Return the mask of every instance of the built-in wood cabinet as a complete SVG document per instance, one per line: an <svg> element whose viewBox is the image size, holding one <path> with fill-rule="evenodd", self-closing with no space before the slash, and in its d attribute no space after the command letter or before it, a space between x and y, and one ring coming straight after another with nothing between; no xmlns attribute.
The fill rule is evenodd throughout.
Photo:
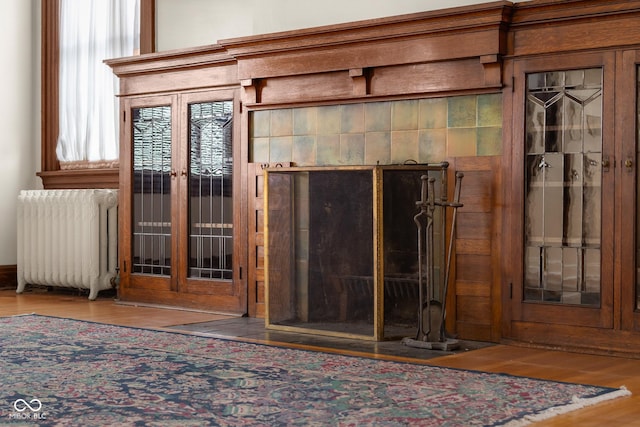
<svg viewBox="0 0 640 427"><path fill-rule="evenodd" d="M503 280L503 339L512 342L561 347L582 351L635 354L640 350L640 336L638 332L638 225L637 218L638 188L636 160L638 149L638 47L640 20L640 1L571 1L567 2L524 2L514 12L509 37L509 56L505 61L505 81L513 83L511 89L504 92L505 110L512 118L510 131L506 133L505 174L510 178L506 198L508 209L504 241L506 252ZM578 4L582 13L574 14Z"/></svg>
<svg viewBox="0 0 640 427"><path fill-rule="evenodd" d="M224 79L226 68L236 66L217 53L213 47L208 51L192 53L187 68L175 73L170 86L165 85L167 58L157 54L151 61L128 65L143 67L146 73L145 78L131 77L125 72L121 76L121 126L120 187L122 194L120 206L120 283L119 296L120 300L242 314L247 310L246 281L246 232L245 189L243 152L240 137L240 111L239 88ZM209 68L198 70L189 69L195 56L197 60L211 60ZM162 72L156 74L152 68L162 62ZM119 63L112 64L117 74L121 69Z"/></svg>
<svg viewBox="0 0 640 427"><path fill-rule="evenodd" d="M262 168L275 165L316 166L389 166L411 159L421 163L448 161L451 173L465 173L457 222L447 305L447 329L460 338L570 348L592 352L638 352L640 348L640 286L638 238L638 78L640 63L640 0L535 1L516 3L500 1L452 9L219 41L218 45L107 61L120 78L121 119L120 194L121 276L120 297L125 300L265 316L264 221ZM223 139L231 135L232 146L219 168L198 163L210 147L193 144L207 126L221 126ZM193 111L228 107L234 122L226 128L221 116L209 124ZM205 199L214 201L219 217L197 217ZM222 243L216 254L204 250L204 240ZM145 238L161 253L147 258ZM144 128L146 118L164 126Z"/></svg>

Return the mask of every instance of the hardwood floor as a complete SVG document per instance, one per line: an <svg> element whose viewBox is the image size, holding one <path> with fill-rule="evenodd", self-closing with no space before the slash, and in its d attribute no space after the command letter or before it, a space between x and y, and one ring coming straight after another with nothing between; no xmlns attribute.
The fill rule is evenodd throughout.
<svg viewBox="0 0 640 427"><path fill-rule="evenodd" d="M572 412L537 424L543 426L640 426L640 360L615 357L599 356L501 345L497 345L462 353L423 360L416 359L416 363L425 363L441 366L504 373L545 379L615 387L625 386L633 395ZM32 313L127 326L162 329L177 325L227 319L224 315L172 309L156 308L117 304L112 298L100 297L94 301L89 301L86 296L69 293L30 292L16 296L14 289L0 290L0 317ZM377 354L376 357L393 359L393 356Z"/></svg>

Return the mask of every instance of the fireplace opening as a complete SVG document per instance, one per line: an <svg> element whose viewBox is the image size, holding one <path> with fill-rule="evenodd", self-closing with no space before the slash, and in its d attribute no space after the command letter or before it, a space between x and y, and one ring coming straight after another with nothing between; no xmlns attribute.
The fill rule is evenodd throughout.
<svg viewBox="0 0 640 427"><path fill-rule="evenodd" d="M275 168L266 170L265 209L267 306L266 315L267 328L294 330L326 335L357 337L376 340L394 339L415 334L419 309L417 228L414 218L419 209L416 205L421 195L421 176L426 174L436 179L435 197L446 196L446 164L425 165L312 168ZM445 247L444 216L437 210L434 214L434 259L440 259ZM444 266L437 261L433 268L435 294L442 285Z"/></svg>

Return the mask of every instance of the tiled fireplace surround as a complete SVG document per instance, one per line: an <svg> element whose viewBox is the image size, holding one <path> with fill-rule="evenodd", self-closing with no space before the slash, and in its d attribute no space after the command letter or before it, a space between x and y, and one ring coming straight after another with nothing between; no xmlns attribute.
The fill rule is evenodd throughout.
<svg viewBox="0 0 640 427"><path fill-rule="evenodd" d="M502 154L502 94L481 94L438 98L331 105L254 111L250 120L251 161L258 163L279 162L292 162L300 166L374 165L401 164L411 160L420 163L439 162L448 158L471 156L494 156Z"/></svg>

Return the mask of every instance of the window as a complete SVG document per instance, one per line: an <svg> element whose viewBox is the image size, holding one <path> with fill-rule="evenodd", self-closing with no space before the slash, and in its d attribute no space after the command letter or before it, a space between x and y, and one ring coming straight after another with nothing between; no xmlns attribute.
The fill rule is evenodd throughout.
<svg viewBox="0 0 640 427"><path fill-rule="evenodd" d="M61 171L56 152L57 141L59 132L59 80L60 60L59 56L60 14L60 6L61 0L43 0L41 4L42 22L41 87L42 92L41 143L42 147L41 170L38 174L42 179L45 188L67 188L98 187L113 188L118 186L118 169L114 168ZM140 0L140 53L152 53L155 49L155 0Z"/></svg>

